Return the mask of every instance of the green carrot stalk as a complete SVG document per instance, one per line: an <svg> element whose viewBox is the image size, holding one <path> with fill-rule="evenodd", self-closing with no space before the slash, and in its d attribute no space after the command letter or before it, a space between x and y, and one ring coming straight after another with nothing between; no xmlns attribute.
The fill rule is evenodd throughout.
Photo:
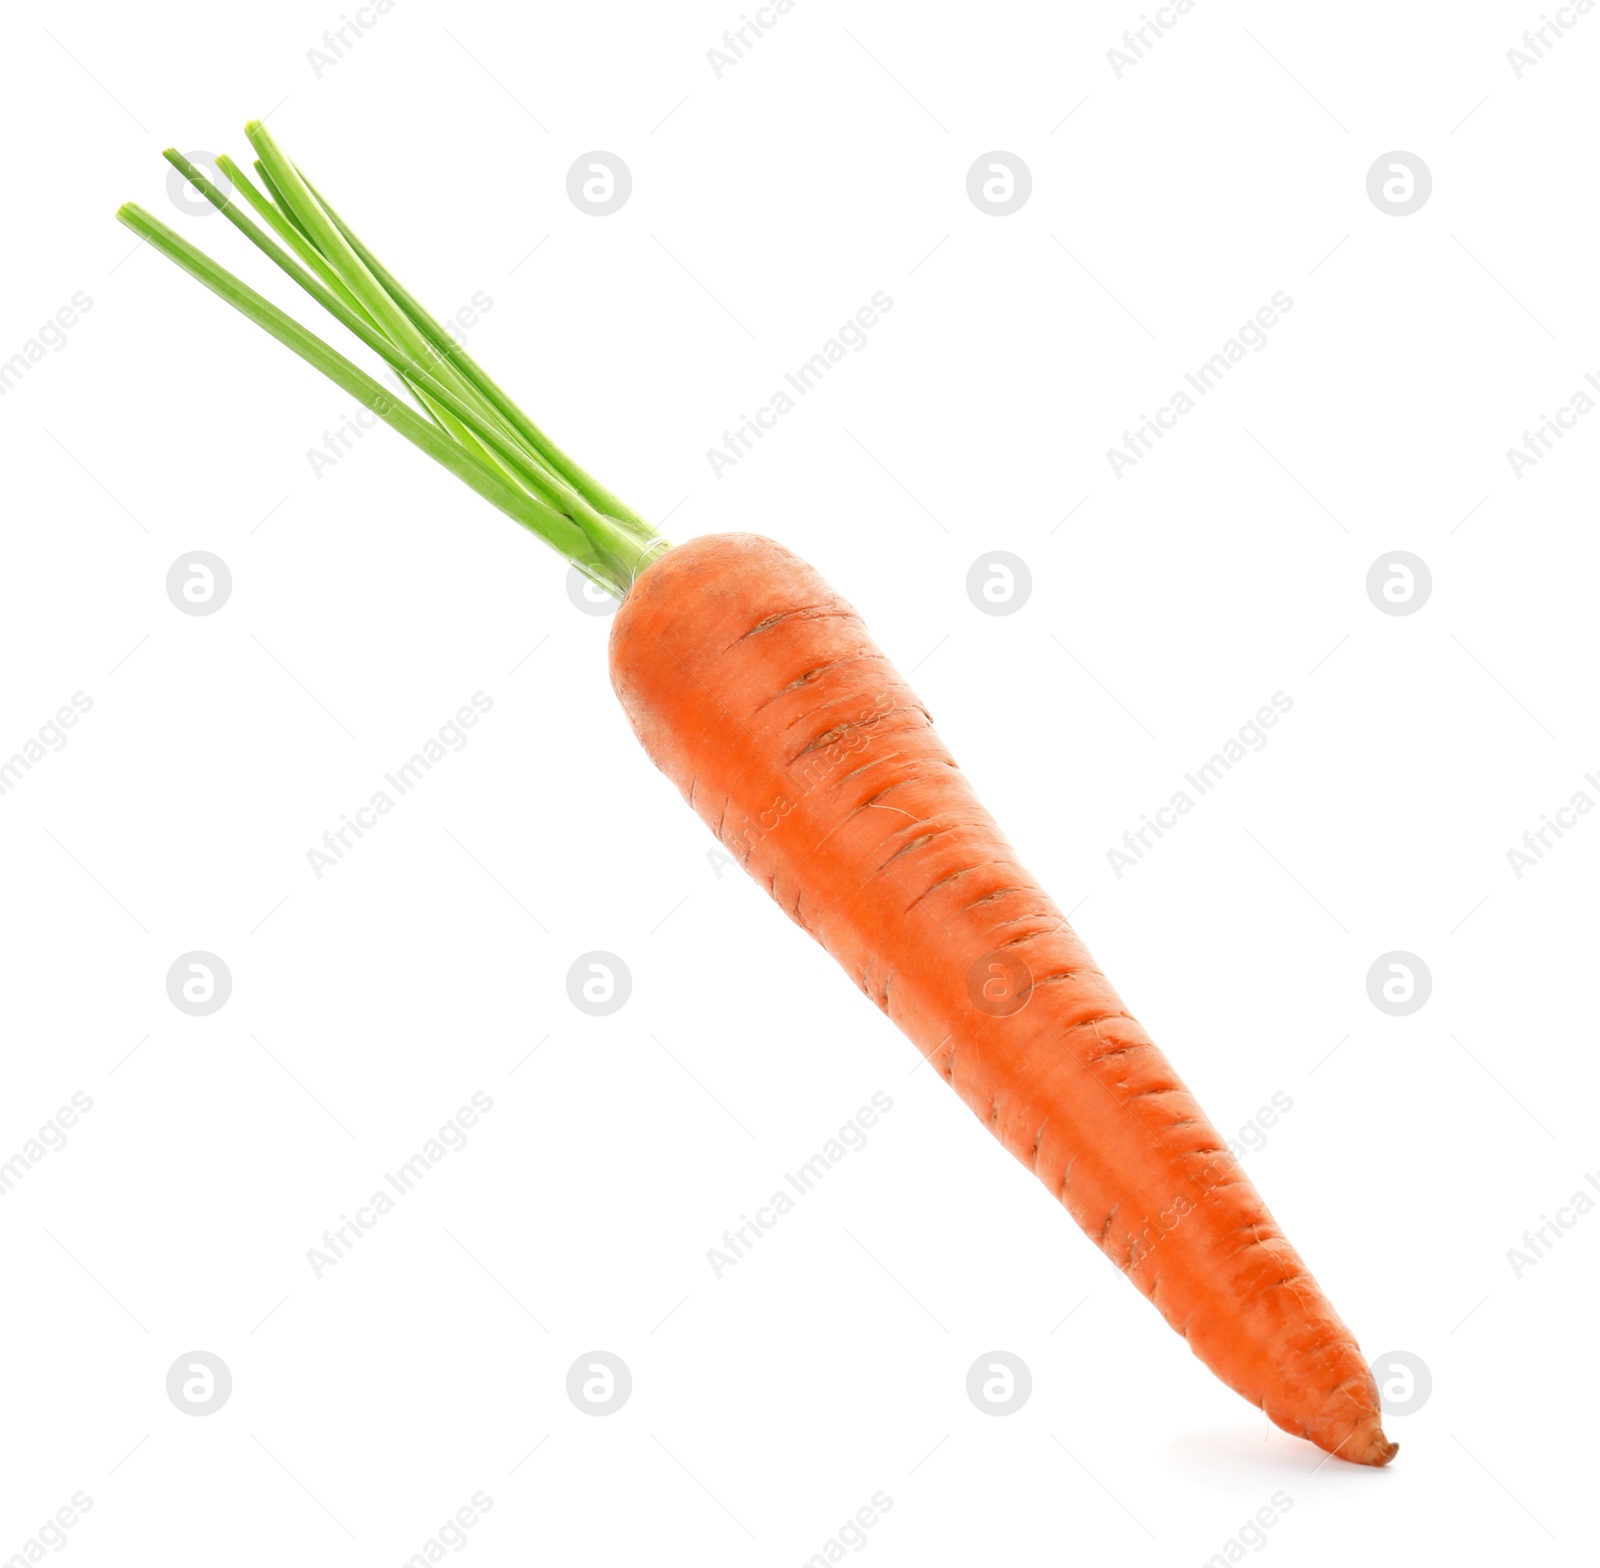
<svg viewBox="0 0 1600 1568"><path fill-rule="evenodd" d="M330 206L323 202L324 209L367 267L411 317L439 351L443 353L560 476L601 511L636 524L648 534L649 526L557 447L473 360L463 347L451 337L399 283L344 224Z"/></svg>
<svg viewBox="0 0 1600 1568"><path fill-rule="evenodd" d="M437 428L363 370L139 206L129 202L117 211L119 220L236 309L322 373L496 507L566 556L592 579L620 597L640 570L667 545L659 538L646 546L615 521L609 528L585 527L552 505L512 485L473 452Z"/></svg>
<svg viewBox="0 0 1600 1568"><path fill-rule="evenodd" d="M374 257L257 121L246 130L256 152L260 191L230 158L216 160L233 189L224 192L178 152L168 150L167 159L257 248L359 341L383 360L418 401L414 409L331 346L143 209L127 203L117 217L167 257L354 397L487 500L563 554L594 581L621 598L641 570L670 546L653 528L560 450ZM246 205L267 224L270 234L250 219Z"/></svg>
<svg viewBox="0 0 1600 1568"><path fill-rule="evenodd" d="M370 323L370 318L329 291L293 261L198 169L181 154L170 148L164 156L243 234L337 320L387 362L422 399L425 414L431 405L441 406L472 431L473 435L542 500L585 521L599 521L592 508L518 448L501 425L486 418L481 410L467 405L434 377L431 366L423 366L401 353Z"/></svg>
<svg viewBox="0 0 1600 1568"><path fill-rule="evenodd" d="M275 202L262 194L232 159L225 154L217 156L216 163L233 188L322 281L350 307L363 315L367 314L336 272L297 226ZM203 182L204 177L181 155L170 149L164 155L226 214L230 204L216 200Z"/></svg>

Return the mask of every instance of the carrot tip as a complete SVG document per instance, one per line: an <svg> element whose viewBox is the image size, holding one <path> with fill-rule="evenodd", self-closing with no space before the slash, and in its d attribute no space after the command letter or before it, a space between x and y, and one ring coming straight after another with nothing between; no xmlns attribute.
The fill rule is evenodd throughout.
<svg viewBox="0 0 1600 1568"><path fill-rule="evenodd" d="M1357 1463L1378 1467L1387 1465L1398 1452L1399 1444L1385 1437L1380 1420L1375 1414L1359 1426L1352 1435L1355 1440L1349 1447L1343 1447L1335 1451Z"/></svg>
<svg viewBox="0 0 1600 1568"><path fill-rule="evenodd" d="M1375 1440L1369 1451L1370 1457L1364 1462L1376 1466L1385 1466L1398 1454L1399 1444L1385 1438L1380 1430L1375 1436Z"/></svg>

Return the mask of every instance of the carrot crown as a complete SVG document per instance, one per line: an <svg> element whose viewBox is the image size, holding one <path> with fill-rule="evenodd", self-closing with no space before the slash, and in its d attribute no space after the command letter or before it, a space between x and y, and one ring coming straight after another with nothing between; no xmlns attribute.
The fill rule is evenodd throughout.
<svg viewBox="0 0 1600 1568"><path fill-rule="evenodd" d="M394 392L141 207L130 202L117 211L120 221L351 395L478 493L573 562L586 575L620 599L643 568L669 547L667 541L555 445L371 253L256 120L246 126L260 188L226 155L216 159L232 190L224 192L177 150L163 154L200 194L336 320L387 364L394 376ZM270 233L241 209L247 203Z"/></svg>

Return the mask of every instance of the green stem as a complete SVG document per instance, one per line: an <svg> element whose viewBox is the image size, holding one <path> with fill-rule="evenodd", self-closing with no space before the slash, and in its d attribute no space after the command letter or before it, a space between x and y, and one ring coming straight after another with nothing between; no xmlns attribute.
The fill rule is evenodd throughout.
<svg viewBox="0 0 1600 1568"><path fill-rule="evenodd" d="M647 536L652 531L647 524L556 446L445 330L389 273L307 181L307 186L369 272L405 310L416 326L538 453L541 459L598 509L641 528Z"/></svg>
<svg viewBox="0 0 1600 1568"><path fill-rule="evenodd" d="M301 231L272 200L262 194L227 154L217 156L216 164L237 192L242 195L252 208L317 276L352 309L361 310L358 302L332 268ZM163 155L226 214L231 207L212 196L204 176L180 154L170 149Z"/></svg>
<svg viewBox="0 0 1600 1568"><path fill-rule="evenodd" d="M388 296L328 218L292 163L287 159L260 122L250 122L245 131L259 155L264 178L269 179L280 203L342 280L361 307L401 350L421 363L435 358L425 338L417 331L402 309ZM439 405L434 410L448 431L497 467L499 463L465 425ZM435 377L471 402L472 389L444 364L436 365Z"/></svg>
<svg viewBox="0 0 1600 1568"><path fill-rule="evenodd" d="M167 158L252 244L385 363L416 398L419 411L394 398L372 377L142 209L129 203L117 216L164 254L339 385L500 509L540 536L619 598L639 573L670 546L642 519L562 452L369 251L257 121L245 129L258 155L259 190L231 159L217 160L233 189L226 193L175 151ZM246 205L269 227L270 235L245 215Z"/></svg>
<svg viewBox="0 0 1600 1568"><path fill-rule="evenodd" d="M298 226L269 197L264 196L226 153L216 157L216 164L236 192L241 193L252 208L313 272L350 312L360 316L370 327L376 324ZM244 219L234 203L215 189L204 174L173 148L163 154L210 201L295 280L305 286L302 274L285 266L284 252L265 242L265 237ZM438 424L438 418L418 389L408 380L424 414ZM312 294L330 310L321 295Z"/></svg>
<svg viewBox="0 0 1600 1568"><path fill-rule="evenodd" d="M505 482L498 470L430 424L361 369L144 210L131 202L118 210L118 219L249 319L317 369L511 518L541 537L620 598L636 574L666 545L664 540L646 548L620 527L605 541L597 541L565 513Z"/></svg>
<svg viewBox="0 0 1600 1568"><path fill-rule="evenodd" d="M531 462L499 426L483 418L480 412L462 402L453 392L434 379L429 370L400 353L371 324L369 319L313 278L242 213L205 174L174 149L164 154L205 198L277 266L350 331L385 360L426 403L442 406L458 419L534 492L536 496L564 512L571 512L573 501L582 509L584 503L538 465Z"/></svg>

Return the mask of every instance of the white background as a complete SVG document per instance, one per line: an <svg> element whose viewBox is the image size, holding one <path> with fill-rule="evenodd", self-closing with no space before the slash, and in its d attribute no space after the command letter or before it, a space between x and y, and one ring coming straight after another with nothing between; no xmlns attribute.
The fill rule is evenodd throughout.
<svg viewBox="0 0 1600 1568"><path fill-rule="evenodd" d="M1597 414L1519 479L1504 454L1599 371L1591 146L1600 16L1588 14L1519 80L1507 59L1536 6L1286 8L1202 0L1119 79L1107 58L1137 8L797 4L720 79L706 58L738 6L398 4L320 77L308 58L339 6L8 7L1 359L82 290L93 307L0 401L6 564L0 579L0 755L20 749L79 690L94 706L0 801L6 991L0 1161L80 1091L94 1108L4 1195L0 1554L18 1551L77 1490L94 1500L60 1548L76 1563L403 1563L476 1491L494 1499L461 1548L478 1562L802 1564L878 1491L894 1501L856 1548L874 1562L1204 1563L1280 1491L1293 1500L1257 1547L1277 1563L1577 1561L1589 1521L1599 1218L1584 1217L1518 1279L1506 1254L1596 1170L1592 895L1600 822L1589 815L1519 880L1505 854L1600 769L1592 690ZM831 963L736 871L633 741L606 681L606 621L573 607L560 561L385 430L316 478L307 457L351 402L111 221L134 198L310 320L239 235L168 200L161 147L246 153L241 122L271 111L271 129L381 256L438 313L490 296L469 346L567 448L673 536L754 528L806 554L867 616L1013 840L1228 1135L1280 1091L1294 1102L1246 1167L1368 1352L1421 1356L1434 1385L1383 1473L1323 1460L1218 1384ZM705 1254L878 1090L895 1102L870 1139L720 1280ZM1106 854L1278 690L1294 704L1267 744L1120 878ZM825 383L720 479L705 454L879 289L894 307ZM319 880L305 853L478 690L494 707L426 781ZM1279 290L1294 307L1226 381L1120 480L1105 454ZM479 1090L495 1107L394 1212L318 1279L306 1253ZM626 960L634 991L620 1013L589 1019L567 1000L568 965L596 948ZM965 596L967 568L995 548L1029 563L1034 592L1016 615L982 616ZM1369 565L1398 549L1429 563L1433 595L1415 615L1382 615L1364 591ZM593 148L627 161L633 197L603 220L568 201L567 168ZM967 1367L999 1348L1032 1368L1031 1400L1002 1419L968 1401ZM229 563L232 598L208 618L177 613L165 574L193 549ZM232 996L203 1019L168 1002L167 968L195 948L227 961ZM597 1419L568 1400L567 1367L598 1348L631 1367L629 1403ZM1430 1002L1398 1019L1368 1001L1368 966L1398 948L1427 962ZM998 148L1032 169L1029 203L997 219L967 199L968 167ZM1368 200L1368 167L1397 148L1430 166L1432 199L1403 219ZM202 1419L168 1401L167 1368L196 1349L231 1368L232 1398Z"/></svg>

